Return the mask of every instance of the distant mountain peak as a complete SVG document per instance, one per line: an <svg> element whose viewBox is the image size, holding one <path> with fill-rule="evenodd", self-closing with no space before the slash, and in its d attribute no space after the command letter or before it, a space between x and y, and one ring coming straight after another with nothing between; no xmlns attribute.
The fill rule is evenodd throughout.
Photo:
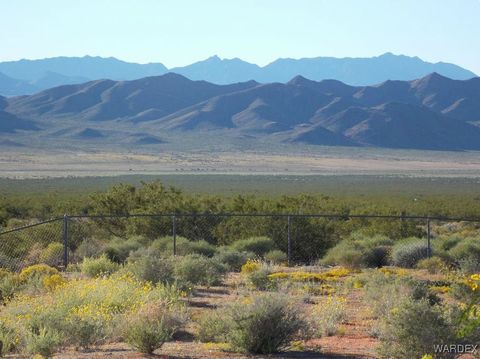
<svg viewBox="0 0 480 359"><path fill-rule="evenodd" d="M222 60L218 55L215 55L211 56L204 61L213 62L221 62Z"/></svg>
<svg viewBox="0 0 480 359"><path fill-rule="evenodd" d="M300 75L298 75L294 77L289 81L286 83L289 85L303 85L310 84L315 81L310 80Z"/></svg>

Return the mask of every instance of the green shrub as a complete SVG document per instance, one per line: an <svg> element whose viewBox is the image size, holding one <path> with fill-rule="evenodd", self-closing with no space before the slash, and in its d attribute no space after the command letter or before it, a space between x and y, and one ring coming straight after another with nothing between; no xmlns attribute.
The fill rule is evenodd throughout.
<svg viewBox="0 0 480 359"><path fill-rule="evenodd" d="M231 249L227 247L220 247L217 253L214 257L216 260L223 264L227 267L228 271L233 271L238 272L241 268L247 261L255 256L253 253L241 252Z"/></svg>
<svg viewBox="0 0 480 359"><path fill-rule="evenodd" d="M287 297L277 294L270 294L251 298L251 301L238 302L228 306L225 312L225 319L228 324L228 329L225 336L227 341L233 349L238 351L259 354L268 354L277 352L288 347L291 341L299 336L308 329L308 325L304 319L298 305L295 305L289 301Z"/></svg>
<svg viewBox="0 0 480 359"><path fill-rule="evenodd" d="M350 268L369 267L381 267L389 264L391 248L393 242L389 237L381 236L367 237L359 233L354 233L351 237L342 241L328 251L324 258L320 262L327 265L339 265Z"/></svg>
<svg viewBox="0 0 480 359"><path fill-rule="evenodd" d="M429 354L436 358L438 354L434 352L434 345L451 344L455 343L455 338L453 328L439 306L432 306L426 299L416 300L409 299L403 302L391 312L388 316L384 317L384 325L381 326L380 335L381 344L379 348L379 355L384 358L404 359L419 358L425 355ZM454 358L454 354L442 354L442 358L450 357Z"/></svg>
<svg viewBox="0 0 480 359"><path fill-rule="evenodd" d="M373 311L374 316L380 318L388 316L390 312L405 300L426 300L432 305L440 302L440 298L430 290L427 283L407 277L386 276L381 273L369 273L365 285L365 299Z"/></svg>
<svg viewBox="0 0 480 359"><path fill-rule="evenodd" d="M374 247L365 249L363 255L363 261L366 267L375 268L379 268L388 265L390 261L390 257L391 247L387 246L380 245Z"/></svg>
<svg viewBox="0 0 480 359"><path fill-rule="evenodd" d="M125 328L125 340L136 349L144 353L152 354L155 350L160 348L166 341L170 340L176 332L180 329L183 324L183 319L181 315L170 308L168 304L164 302L153 302L147 304L139 310L127 317Z"/></svg>
<svg viewBox="0 0 480 359"><path fill-rule="evenodd" d="M421 239L409 239L411 240L401 241L394 246L392 252L392 261L395 266L406 268L413 268L419 261L428 257L428 247L426 241Z"/></svg>
<svg viewBox="0 0 480 359"><path fill-rule="evenodd" d="M16 350L18 345L17 335L14 329L8 326L0 320L0 342L2 343L2 347L0 351L0 357L3 357L3 354L12 352Z"/></svg>
<svg viewBox="0 0 480 359"><path fill-rule="evenodd" d="M166 258L154 257L150 255L146 255L126 264L126 269L132 273L138 278L142 280L154 283L173 283L174 279L174 259L170 258Z"/></svg>
<svg viewBox="0 0 480 359"><path fill-rule="evenodd" d="M107 242L97 239L93 238L89 238L82 241L77 248L74 253L75 260L79 261L86 257L92 258L97 257L104 253L107 246Z"/></svg>
<svg viewBox="0 0 480 359"><path fill-rule="evenodd" d="M288 259L286 254L283 251L279 250L272 250L268 252L267 252L264 257L266 261L277 264L282 264L286 263Z"/></svg>
<svg viewBox="0 0 480 359"><path fill-rule="evenodd" d="M470 258L461 259L458 263L458 265L461 271L465 274L472 274L479 273L480 271L480 263L479 261L475 259L470 257Z"/></svg>
<svg viewBox="0 0 480 359"><path fill-rule="evenodd" d="M18 275L11 273L0 277L0 304L6 302L12 298L14 294L18 292L22 286L22 282Z"/></svg>
<svg viewBox="0 0 480 359"><path fill-rule="evenodd" d="M60 345L62 341L60 334L58 332L44 328L41 328L38 333L29 333L26 337L26 349L28 353L33 354L37 354L41 355L46 358L51 357Z"/></svg>
<svg viewBox="0 0 480 359"><path fill-rule="evenodd" d="M480 263L480 238L466 238L459 242L454 246L450 249L449 253L457 264L460 265L463 263L464 269L468 269L471 274L471 269L475 272L475 268L470 268L472 263Z"/></svg>
<svg viewBox="0 0 480 359"><path fill-rule="evenodd" d="M434 256L434 257L422 259L416 264L416 268L420 269L424 269L428 271L430 274L434 274L439 273L445 270L446 269L446 265L444 261L440 258L436 256Z"/></svg>
<svg viewBox="0 0 480 359"><path fill-rule="evenodd" d="M194 254L176 258L174 268L174 279L182 286L190 284L195 285L208 285L208 286L220 284L223 276L226 271L226 267L215 259L196 254Z"/></svg>
<svg viewBox="0 0 480 359"><path fill-rule="evenodd" d="M274 241L267 237L252 237L247 239L235 241L230 247L241 252L252 252L259 256L264 256L268 252L274 249Z"/></svg>
<svg viewBox="0 0 480 359"><path fill-rule="evenodd" d="M354 248L351 244L344 240L334 247L328 251L324 258L320 259L320 263L324 265L338 265L349 268L359 268L363 266L363 254L359 248Z"/></svg>
<svg viewBox="0 0 480 359"><path fill-rule="evenodd" d="M64 245L58 242L51 242L46 248L42 250L39 259L39 263L44 263L51 266L59 266L63 264L64 256Z"/></svg>
<svg viewBox="0 0 480 359"><path fill-rule="evenodd" d="M127 259L130 253L140 248L146 241L143 237L133 237L126 240L121 238L115 238L111 240L108 244L105 249L105 253L108 258L112 261L118 263L124 263Z"/></svg>
<svg viewBox="0 0 480 359"><path fill-rule="evenodd" d="M250 272L245 274L245 282L251 289L263 291L266 290L275 290L277 286L277 282L270 280L268 276L271 274L271 270L266 266L264 265L259 268Z"/></svg>
<svg viewBox="0 0 480 359"><path fill-rule="evenodd" d="M197 337L202 342L226 342L226 334L229 328L229 324L226 319L226 315L222 309L208 311L198 319L199 329Z"/></svg>
<svg viewBox="0 0 480 359"><path fill-rule="evenodd" d="M106 255L103 255L98 258L90 258L86 257L80 265L81 272L91 277L96 277L104 275L109 275L117 271L120 267L118 264L110 260Z"/></svg>
<svg viewBox="0 0 480 359"><path fill-rule="evenodd" d="M208 257L212 257L217 251L215 246L203 240L195 241L191 241L184 237L178 236L176 238L176 254L182 256L192 254L199 254ZM173 254L173 236L167 236L154 240L149 248L149 252L156 255L163 256L169 256Z"/></svg>

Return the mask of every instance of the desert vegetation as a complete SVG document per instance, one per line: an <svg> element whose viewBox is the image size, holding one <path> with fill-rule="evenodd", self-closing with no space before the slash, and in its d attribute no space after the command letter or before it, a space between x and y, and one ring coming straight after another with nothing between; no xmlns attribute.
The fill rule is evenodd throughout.
<svg viewBox="0 0 480 359"><path fill-rule="evenodd" d="M156 217L73 219L69 222L68 267L63 267L62 222L53 222L0 237L0 338L2 354L7 356L88 357L89 353L130 355L136 352L196 357L240 357L277 353L282 358L300 353L305 357L340 356L394 358L454 358L456 353L445 352L443 345L474 346L480 339L479 299L480 227L473 222L432 222L431 248L427 251L425 223L413 220L332 219L297 217L292 221L293 255L291 266L287 265L287 229L284 217L193 216L176 218L176 253L173 257L172 217ZM341 201L325 196L299 196L272 198L237 196L232 198L189 195L156 182L138 187L122 185L87 198L79 197L69 204L81 212L90 214L270 212L274 214L327 212L346 213L393 213L393 207L385 207L373 199ZM61 212L60 202L47 209L35 206L44 201L37 199L23 214L18 209L27 202L12 203L3 207L5 229L32 223L29 214L36 213L38 219ZM446 211L439 206L432 212L438 215L461 215L465 210L451 206ZM422 214L421 209L413 205L400 210ZM475 214L475 206L467 209Z"/></svg>

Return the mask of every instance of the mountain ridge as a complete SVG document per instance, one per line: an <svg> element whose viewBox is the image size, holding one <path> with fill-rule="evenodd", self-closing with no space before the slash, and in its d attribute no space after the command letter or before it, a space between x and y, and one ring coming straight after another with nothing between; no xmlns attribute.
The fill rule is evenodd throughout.
<svg viewBox="0 0 480 359"><path fill-rule="evenodd" d="M141 64L123 61L112 57L107 58L96 56L72 57L58 57L43 59L0 62L0 72L10 79L0 77L0 95L12 96L30 94L55 86L80 83L93 80L105 79L116 80L131 80L160 75L170 72L178 73L192 80L203 80L217 84L227 84L252 80L263 83L280 82L284 83L299 75L317 81L328 79L335 79L351 85L371 85L388 80L410 80L421 77L433 72L437 72L451 78L463 80L477 76L472 72L456 65L442 62L432 63L424 61L417 57L386 53L379 56L364 58L347 57L343 58L321 57L293 59L289 58L279 58L264 66L247 62L238 58L222 59L216 55L189 65L169 69L161 63L151 63Z"/></svg>
<svg viewBox="0 0 480 359"><path fill-rule="evenodd" d="M56 87L28 96L0 97L0 133L8 134L8 139L20 144L22 138L28 143L31 135L53 144L65 141L88 141L99 144L111 142L142 146L160 146L168 142L168 138L174 133L193 138L201 144L204 134L213 133L240 141L245 138L262 142L339 146L369 146L387 148L403 148L445 150L480 150L480 110L480 79L454 80L434 73L411 81L387 81L371 86L351 86L335 80L313 81L299 75L284 83L258 83L254 81L224 85L218 85L201 80L193 81L179 74L168 74L127 81L99 80L81 84Z"/></svg>

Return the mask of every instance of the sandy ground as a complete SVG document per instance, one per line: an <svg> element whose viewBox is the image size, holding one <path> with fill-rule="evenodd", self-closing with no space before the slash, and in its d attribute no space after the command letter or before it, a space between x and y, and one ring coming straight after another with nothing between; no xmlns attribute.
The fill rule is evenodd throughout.
<svg viewBox="0 0 480 359"><path fill-rule="evenodd" d="M161 153L157 154L139 153L95 152L30 153L9 151L0 153L0 177L19 178L80 176L99 176L133 174L202 173L214 173L295 174L394 174L424 176L428 175L443 176L462 176L471 177L480 176L480 155L473 153L426 153L418 152L395 154L397 153L370 152L366 154L357 153L332 155L312 154L295 154L291 155L255 153L244 152L240 153Z"/></svg>

